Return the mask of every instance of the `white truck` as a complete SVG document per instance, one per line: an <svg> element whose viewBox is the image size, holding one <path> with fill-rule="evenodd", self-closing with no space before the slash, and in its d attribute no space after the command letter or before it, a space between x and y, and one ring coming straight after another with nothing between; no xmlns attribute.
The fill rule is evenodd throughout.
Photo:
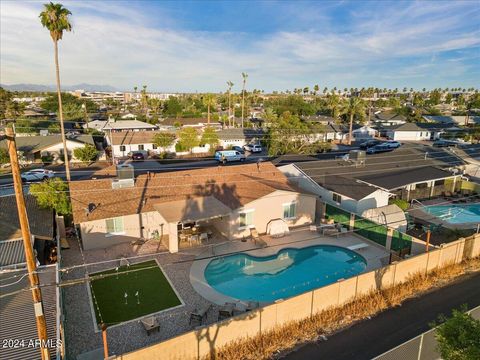
<svg viewBox="0 0 480 360"><path fill-rule="evenodd" d="M215 159L220 162L224 164L228 162L240 161L241 162L245 161L246 158L245 155L235 150L225 150L223 151L217 151L215 154Z"/></svg>

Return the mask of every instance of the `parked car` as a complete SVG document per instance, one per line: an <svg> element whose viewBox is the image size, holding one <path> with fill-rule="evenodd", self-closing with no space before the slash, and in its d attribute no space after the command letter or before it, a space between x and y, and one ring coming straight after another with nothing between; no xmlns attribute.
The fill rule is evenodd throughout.
<svg viewBox="0 0 480 360"><path fill-rule="evenodd" d="M391 148L395 149L400 147L401 145L401 143L397 141L391 140L388 141L382 144L389 146Z"/></svg>
<svg viewBox="0 0 480 360"><path fill-rule="evenodd" d="M21 176L22 182L26 182L39 181L46 180L55 176L55 174L53 171L45 169L35 169L28 171L21 174Z"/></svg>
<svg viewBox="0 0 480 360"><path fill-rule="evenodd" d="M246 156L238 151L232 150L226 150L224 151L217 151L215 154L215 159L220 162L224 164L228 162L241 161L241 162L245 161Z"/></svg>
<svg viewBox="0 0 480 360"><path fill-rule="evenodd" d="M452 141L440 139L435 141L434 141L432 145L435 147L453 147L457 145L457 143Z"/></svg>
<svg viewBox="0 0 480 360"><path fill-rule="evenodd" d="M145 157L143 153L137 152L138 153L133 153L131 157L133 161L144 161L145 159Z"/></svg>
<svg viewBox="0 0 480 360"><path fill-rule="evenodd" d="M368 141L361 143L359 147L361 148L359 149L364 149L364 150L377 145L381 144L382 142L378 140L368 140Z"/></svg>
<svg viewBox="0 0 480 360"><path fill-rule="evenodd" d="M395 149L384 144L379 144L381 145L378 145L368 148L366 151L367 154L373 154L377 153L393 151Z"/></svg>
<svg viewBox="0 0 480 360"><path fill-rule="evenodd" d="M248 145L244 145L243 148L246 151L254 153L261 152L262 152L262 148L261 145L257 144L246 144Z"/></svg>
<svg viewBox="0 0 480 360"><path fill-rule="evenodd" d="M232 150L240 152L242 154L246 153L245 152L242 147L238 146L234 146L233 145Z"/></svg>

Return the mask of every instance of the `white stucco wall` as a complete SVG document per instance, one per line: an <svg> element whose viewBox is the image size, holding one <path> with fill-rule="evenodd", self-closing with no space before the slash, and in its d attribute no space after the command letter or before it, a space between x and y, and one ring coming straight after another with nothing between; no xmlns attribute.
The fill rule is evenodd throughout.
<svg viewBox="0 0 480 360"><path fill-rule="evenodd" d="M54 157L54 161L56 161L60 159L60 155L63 154L63 144L64 143L60 142L58 143L53 145L43 149L42 148L41 155L46 155L47 153L53 156ZM67 148L72 162L76 162L81 161L74 157L74 150L78 148L83 148L86 144L75 141L72 141L67 139L66 142Z"/></svg>

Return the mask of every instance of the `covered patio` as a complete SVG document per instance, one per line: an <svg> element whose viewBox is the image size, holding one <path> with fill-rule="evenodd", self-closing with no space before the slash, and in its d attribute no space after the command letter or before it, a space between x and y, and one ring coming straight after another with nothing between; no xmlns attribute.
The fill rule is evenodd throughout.
<svg viewBox="0 0 480 360"><path fill-rule="evenodd" d="M155 210L159 213L167 225L165 231L168 235L168 246L170 253L178 252L179 249L192 247L209 243L216 243L230 239L230 221L231 209L213 196L206 196L204 197L194 197L176 201L166 202L154 205Z"/></svg>

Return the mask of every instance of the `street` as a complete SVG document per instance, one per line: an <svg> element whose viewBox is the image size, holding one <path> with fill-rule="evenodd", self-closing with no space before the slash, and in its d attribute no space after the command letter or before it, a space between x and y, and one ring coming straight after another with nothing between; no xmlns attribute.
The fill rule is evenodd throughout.
<svg viewBox="0 0 480 360"><path fill-rule="evenodd" d="M430 292L420 297L407 300L402 305L383 312L369 320L362 321L330 337L326 340L307 344L288 354L285 358L289 360L318 359L353 360L364 360L371 359L430 329L430 323L436 320L439 314L450 315L452 309L457 309L465 303L470 309L480 305L480 273L465 276L445 287Z"/></svg>

